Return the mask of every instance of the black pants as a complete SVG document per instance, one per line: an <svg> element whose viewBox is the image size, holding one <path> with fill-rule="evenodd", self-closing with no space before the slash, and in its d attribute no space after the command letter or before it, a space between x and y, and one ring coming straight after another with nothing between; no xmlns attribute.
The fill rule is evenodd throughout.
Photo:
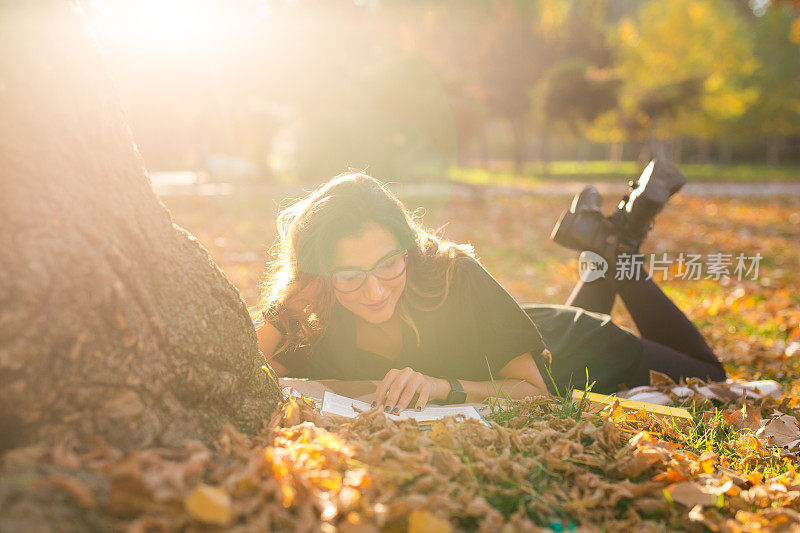
<svg viewBox="0 0 800 533"><path fill-rule="evenodd" d="M640 385L649 383L649 373L650 369L666 374L676 381L688 377L696 377L712 381L724 381L726 376L723 366L696 327L676 305L671 301L651 279L638 279L618 281L602 278L588 283L579 282L565 304L580 307L588 311L610 314L617 294L619 295L630 313L640 333L643 347L642 363L635 376L630 376L628 383Z"/></svg>

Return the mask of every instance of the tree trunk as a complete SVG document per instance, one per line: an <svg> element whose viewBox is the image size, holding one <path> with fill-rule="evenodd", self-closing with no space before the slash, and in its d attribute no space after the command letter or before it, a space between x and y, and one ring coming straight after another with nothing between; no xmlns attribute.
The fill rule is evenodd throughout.
<svg viewBox="0 0 800 533"><path fill-rule="evenodd" d="M513 117L511 121L513 136L513 156L514 172L517 177L521 177L524 173L525 165L527 161L527 138L524 118L520 117Z"/></svg>
<svg viewBox="0 0 800 533"><path fill-rule="evenodd" d="M265 372L248 310L238 293L195 238L172 223L169 213L155 197L99 49L76 11L65 1L6 4L0 16L0 70L3 74L0 100L0 315L0 449L36 442L98 436L122 448L179 443L188 437L210 441L225 421L248 431L258 430L281 396L275 381Z"/></svg>
<svg viewBox="0 0 800 533"><path fill-rule="evenodd" d="M709 139L705 138L701 138L697 140L698 144L698 156L700 164L707 164L710 162L711 152L711 144Z"/></svg>
<svg viewBox="0 0 800 533"><path fill-rule="evenodd" d="M607 159L612 163L611 167L614 172L617 172L619 169L622 156L623 147L622 142L618 141L614 141L608 144Z"/></svg>
<svg viewBox="0 0 800 533"><path fill-rule="evenodd" d="M589 140L585 138L579 137L577 143L578 141L577 154L577 160L582 163L586 163L590 159L591 155L591 144Z"/></svg>
<svg viewBox="0 0 800 533"><path fill-rule="evenodd" d="M777 135L770 135L767 140L767 163L769 167L779 167L783 136Z"/></svg>
<svg viewBox="0 0 800 533"><path fill-rule="evenodd" d="M729 165L732 163L733 149L733 143L731 139L727 138L720 139L719 158L719 165Z"/></svg>
<svg viewBox="0 0 800 533"><path fill-rule="evenodd" d="M671 155L671 161L675 164L679 164L682 162L683 144L683 138L679 136L673 140Z"/></svg>
<svg viewBox="0 0 800 533"><path fill-rule="evenodd" d="M538 156L540 167L539 171L543 176L548 177L550 174L551 153L550 138L551 130L549 121L545 121L539 125L539 158Z"/></svg>
<svg viewBox="0 0 800 533"><path fill-rule="evenodd" d="M655 117L652 119L653 123L649 132L648 145L650 155L644 163L646 164L650 159L666 159L667 157L666 147L664 141L659 138L658 134L660 122L659 118Z"/></svg>

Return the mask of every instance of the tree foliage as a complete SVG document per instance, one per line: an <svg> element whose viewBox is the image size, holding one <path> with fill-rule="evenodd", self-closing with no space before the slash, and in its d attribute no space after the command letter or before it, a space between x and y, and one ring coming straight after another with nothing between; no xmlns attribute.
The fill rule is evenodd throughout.
<svg viewBox="0 0 800 533"><path fill-rule="evenodd" d="M747 79L758 67L748 28L732 3L720 0L674 0L667 2L652 0L643 5L636 13L622 18L618 24L615 42L618 75L624 82L621 94L620 114L630 135L646 133L663 136L669 134L686 134L704 137L722 133L724 125L743 114L758 95L758 89L747 84Z"/></svg>

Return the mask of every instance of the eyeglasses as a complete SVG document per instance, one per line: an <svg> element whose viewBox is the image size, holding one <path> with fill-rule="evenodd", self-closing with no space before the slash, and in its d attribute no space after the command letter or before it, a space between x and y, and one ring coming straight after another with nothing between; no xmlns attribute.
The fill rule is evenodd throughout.
<svg viewBox="0 0 800 533"><path fill-rule="evenodd" d="M408 252L405 250L394 250L381 258L373 268L366 270L353 267L345 267L337 269L332 272L332 280L334 288L340 292L345 293L355 292L363 286L369 274L374 275L378 280L389 281L396 279L404 273L406 269Z"/></svg>

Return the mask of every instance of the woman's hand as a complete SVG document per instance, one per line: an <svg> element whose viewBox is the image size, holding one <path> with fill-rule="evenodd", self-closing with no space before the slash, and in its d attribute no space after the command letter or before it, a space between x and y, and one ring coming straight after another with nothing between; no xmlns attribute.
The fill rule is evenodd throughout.
<svg viewBox="0 0 800 533"><path fill-rule="evenodd" d="M445 399L449 391L449 383L445 380L425 375L407 367L401 370L397 369L390 370L379 384L377 388L372 406L383 404L385 411L396 414L408 407L415 395L418 397L414 408L419 411L425 406L430 399L440 400Z"/></svg>

